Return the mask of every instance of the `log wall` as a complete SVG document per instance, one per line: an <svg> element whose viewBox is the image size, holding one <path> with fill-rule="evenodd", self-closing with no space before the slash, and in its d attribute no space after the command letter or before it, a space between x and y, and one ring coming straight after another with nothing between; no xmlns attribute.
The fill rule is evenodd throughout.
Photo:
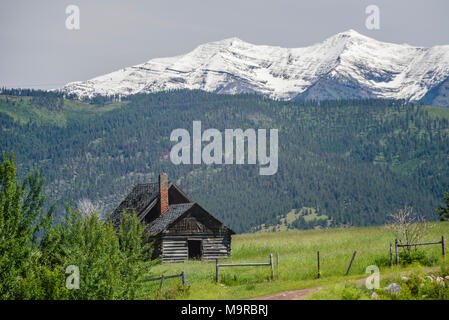
<svg viewBox="0 0 449 320"><path fill-rule="evenodd" d="M164 262L182 262L189 259L188 240L201 240L202 242L201 259L207 260L208 259L212 259L228 257L231 253L231 238L229 234L198 234L172 235L166 234L161 238L162 260Z"/></svg>

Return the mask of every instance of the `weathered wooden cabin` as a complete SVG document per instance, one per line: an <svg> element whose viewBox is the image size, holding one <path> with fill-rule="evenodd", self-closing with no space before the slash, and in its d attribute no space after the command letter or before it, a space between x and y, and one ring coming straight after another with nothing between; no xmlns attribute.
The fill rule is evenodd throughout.
<svg viewBox="0 0 449 320"><path fill-rule="evenodd" d="M111 216L113 224L118 227L122 219L122 215L125 210L131 212L135 211L139 220L146 222L145 233L154 241L153 258L162 256L162 262L180 262L189 259L212 259L226 257L231 254L231 235L235 233L198 204L194 202L173 182L168 182L167 174L161 173L158 183L137 184L133 189L114 211Z"/></svg>

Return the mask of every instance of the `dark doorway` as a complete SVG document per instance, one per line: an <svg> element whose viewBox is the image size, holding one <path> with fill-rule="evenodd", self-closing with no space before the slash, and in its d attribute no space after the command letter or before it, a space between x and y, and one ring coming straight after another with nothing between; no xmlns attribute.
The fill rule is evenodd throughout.
<svg viewBox="0 0 449 320"><path fill-rule="evenodd" d="M188 251L189 259L201 259L201 253L202 255L201 249L201 245L202 241L200 240L188 240Z"/></svg>

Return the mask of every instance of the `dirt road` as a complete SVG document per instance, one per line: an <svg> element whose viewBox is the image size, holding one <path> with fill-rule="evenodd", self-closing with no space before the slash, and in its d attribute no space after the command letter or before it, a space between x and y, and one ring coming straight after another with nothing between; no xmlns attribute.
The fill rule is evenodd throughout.
<svg viewBox="0 0 449 320"><path fill-rule="evenodd" d="M304 289L287 291L281 292L276 293L260 297L252 298L248 300L303 300L310 294L321 289L323 287L311 287L313 288L308 288Z"/></svg>
<svg viewBox="0 0 449 320"><path fill-rule="evenodd" d="M276 293L264 296L248 299L251 300L305 300L309 294L310 294L315 292L323 288L320 286L316 286L318 287L314 287L296 290L286 291ZM353 280L357 285L361 285L365 283L366 278L360 278L362 279ZM427 272L434 271L440 268L436 267L429 267L424 269ZM404 275L411 271L404 271L399 274Z"/></svg>

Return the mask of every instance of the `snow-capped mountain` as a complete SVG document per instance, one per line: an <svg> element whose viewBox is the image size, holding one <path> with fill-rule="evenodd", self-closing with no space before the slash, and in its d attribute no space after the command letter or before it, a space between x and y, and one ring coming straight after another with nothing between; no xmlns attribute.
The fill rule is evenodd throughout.
<svg viewBox="0 0 449 320"><path fill-rule="evenodd" d="M351 98L374 97L404 99L415 101L422 100L431 90L433 96L438 95L436 91L449 88L449 45L427 48L381 42L360 34L352 29L335 35L319 43L304 48L284 48L275 46L255 45L243 41L237 38L231 38L201 45L189 53L174 57L152 59L145 63L123 69L85 81L69 83L61 89L68 93L91 97L97 95L121 95L177 89L198 89L219 93L258 93L277 99L310 98L318 99L331 98Z"/></svg>

